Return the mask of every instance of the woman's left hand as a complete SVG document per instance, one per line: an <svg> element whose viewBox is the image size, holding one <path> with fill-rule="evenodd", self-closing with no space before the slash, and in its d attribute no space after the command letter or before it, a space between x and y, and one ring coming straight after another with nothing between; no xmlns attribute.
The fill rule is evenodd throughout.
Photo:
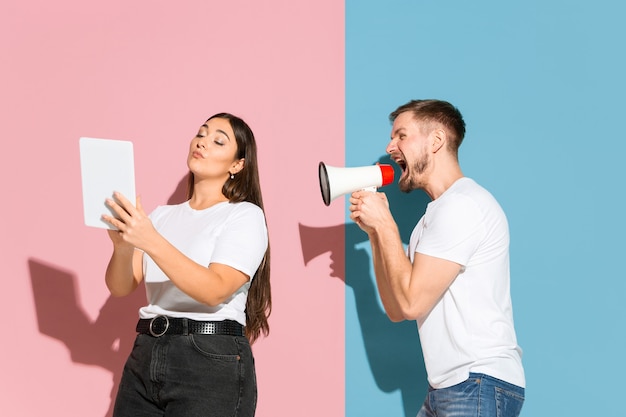
<svg viewBox="0 0 626 417"><path fill-rule="evenodd" d="M151 221L143 209L139 195L136 199L136 206L133 205L125 196L118 192L114 192L114 199L107 199L106 204L116 213L116 217L104 214L101 218L117 228L117 232L123 240L137 248L145 251L151 240L157 233Z"/></svg>

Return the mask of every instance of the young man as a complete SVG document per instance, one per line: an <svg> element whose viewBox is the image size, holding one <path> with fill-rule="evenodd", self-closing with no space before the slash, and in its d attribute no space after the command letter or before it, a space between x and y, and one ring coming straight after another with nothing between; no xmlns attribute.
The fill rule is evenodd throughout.
<svg viewBox="0 0 626 417"><path fill-rule="evenodd" d="M398 185L404 193L420 188L433 199L412 233L406 254L396 224L389 209L385 194L362 191L353 192L350 199L351 218L367 233L371 243L377 285L386 313L392 321L417 320L430 389L418 417L473 416L515 417L519 415L524 399L525 377L514 327L510 291L509 254L509 234L506 216L493 196L470 178L464 177L458 161L458 150L465 133L465 124L459 111L448 102L436 100L413 100L392 112L389 119L393 122L390 142L386 150L402 170Z"/></svg>

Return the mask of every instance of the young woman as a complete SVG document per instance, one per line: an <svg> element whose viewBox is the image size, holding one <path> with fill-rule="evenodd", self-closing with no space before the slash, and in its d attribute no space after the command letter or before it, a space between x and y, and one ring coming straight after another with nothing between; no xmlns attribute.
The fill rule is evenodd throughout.
<svg viewBox="0 0 626 417"><path fill-rule="evenodd" d="M159 206L147 217L138 197L135 206L122 195L116 193L107 203L116 213L115 217L104 215L103 219L119 229L107 231L113 243L113 253L106 272L106 283L113 296L124 296L135 290L141 281L145 280L148 304L140 309L135 344L125 366L114 409L114 416L254 416L257 396L255 368L250 345L261 335L269 334L268 317L271 311L269 243L258 174L256 142L252 131L242 119L227 113L221 113L208 118L191 142L187 161L189 172L188 201L178 205Z"/></svg>

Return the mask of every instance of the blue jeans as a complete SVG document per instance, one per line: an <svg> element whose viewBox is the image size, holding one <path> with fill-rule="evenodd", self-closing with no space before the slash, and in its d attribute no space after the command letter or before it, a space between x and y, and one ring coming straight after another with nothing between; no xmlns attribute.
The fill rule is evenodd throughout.
<svg viewBox="0 0 626 417"><path fill-rule="evenodd" d="M257 396L256 376L252 352L247 338L236 336L194 334L186 335L166 335L159 337L143 334L138 334L133 349L125 365L113 412L114 417L174 417L227 416L250 417L255 415Z"/></svg>
<svg viewBox="0 0 626 417"><path fill-rule="evenodd" d="M470 373L469 379L451 387L439 389L429 388L429 392L425 401L417 416L418 417L516 417L520 414L524 400L525 389L484 374Z"/></svg>

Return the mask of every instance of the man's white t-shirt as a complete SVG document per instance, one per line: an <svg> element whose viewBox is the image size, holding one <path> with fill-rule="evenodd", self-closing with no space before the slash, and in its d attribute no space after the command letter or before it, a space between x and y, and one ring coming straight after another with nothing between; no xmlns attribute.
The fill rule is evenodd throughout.
<svg viewBox="0 0 626 417"><path fill-rule="evenodd" d="M166 315L172 317L185 317L196 320L209 321L234 320L245 326L245 307L250 283L264 256L268 243L267 229L264 214L258 206L247 202L233 203L223 202L203 210L195 210L187 202L177 205L159 206L149 215L155 228L175 247L192 260L203 266L216 263L228 265L248 275L250 280L222 304L213 307L200 303L178 289L148 255L144 253L143 264L148 305L139 309L140 318L151 318L157 315Z"/></svg>
<svg viewBox="0 0 626 417"><path fill-rule="evenodd" d="M455 262L462 266L461 272L429 314L418 326L429 383L433 388L445 388L467 380L470 372L483 373L521 387L525 387L525 378L521 360L522 351L518 345L514 328L510 290L509 251L509 233L507 219L500 206L491 194L469 178L461 178L438 198L430 203L411 235L409 246L409 258L413 261L415 252Z"/></svg>

